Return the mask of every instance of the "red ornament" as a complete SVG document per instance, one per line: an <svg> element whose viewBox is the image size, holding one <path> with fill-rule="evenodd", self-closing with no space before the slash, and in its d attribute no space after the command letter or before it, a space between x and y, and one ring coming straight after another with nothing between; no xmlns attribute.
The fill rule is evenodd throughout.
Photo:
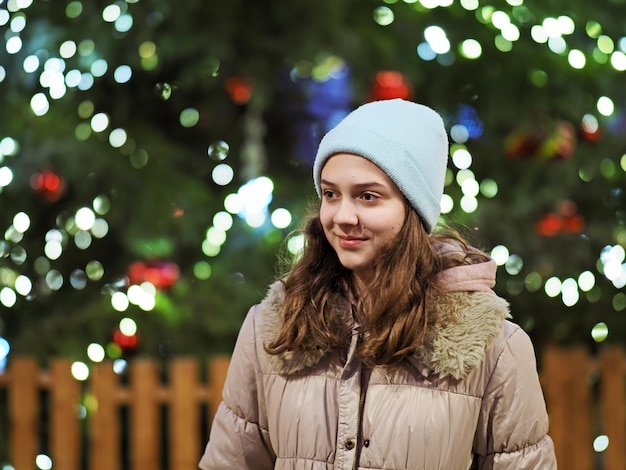
<svg viewBox="0 0 626 470"><path fill-rule="evenodd" d="M180 270L177 264L173 262L155 261L146 262L138 261L131 264L128 269L128 276L130 285L137 285L145 282L149 282L157 288L163 289L167 289L173 286L180 277Z"/></svg>
<svg viewBox="0 0 626 470"><path fill-rule="evenodd" d="M246 104L250 100L252 93L252 86L251 82L247 79L240 77L230 77L225 82L225 88L231 99L237 104Z"/></svg>
<svg viewBox="0 0 626 470"><path fill-rule="evenodd" d="M57 202L63 195L65 191L65 184L62 178L52 171L48 170L37 173L35 173L31 176L30 181L31 188L49 202Z"/></svg>
<svg viewBox="0 0 626 470"><path fill-rule="evenodd" d="M539 234L545 237L549 237L554 236L561 232L563 227L563 223L561 217L553 213L549 213L545 215L537 222L536 229Z"/></svg>
<svg viewBox="0 0 626 470"><path fill-rule="evenodd" d="M372 101L398 98L405 99L410 99L413 94L412 86L406 77L399 72L387 70L385 71L380 71L376 74L373 86L370 93L370 97Z"/></svg>
<svg viewBox="0 0 626 470"><path fill-rule="evenodd" d="M579 234L583 232L585 228L585 221L583 217L579 215L573 215L575 216L568 217L563 219L563 230L568 233L573 234Z"/></svg>
<svg viewBox="0 0 626 470"><path fill-rule="evenodd" d="M584 230L586 225L584 219L577 211L576 204L570 200L562 200L559 205L557 213L549 213L544 215L536 224L536 230L541 236L550 237L562 234L581 234Z"/></svg>
<svg viewBox="0 0 626 470"><path fill-rule="evenodd" d="M134 352L138 348L140 340L139 339L139 335L136 333L132 335L127 335L121 332L119 328L114 331L113 336L113 342L120 348L122 352L126 354Z"/></svg>

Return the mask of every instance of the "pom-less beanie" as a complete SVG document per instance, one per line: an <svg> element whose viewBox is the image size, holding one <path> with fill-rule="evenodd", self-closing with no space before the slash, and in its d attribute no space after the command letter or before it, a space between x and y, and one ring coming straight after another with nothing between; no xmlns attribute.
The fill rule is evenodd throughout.
<svg viewBox="0 0 626 470"><path fill-rule="evenodd" d="M368 159L384 171L394 182L423 220L426 230L430 233L434 230L440 213L448 155L448 138L443 121L439 114L427 106L400 99L393 99L367 103L354 110L324 136L318 148L313 167L313 177L317 193L321 196L320 178L322 169L328 158L337 153L346 153L355 154Z"/></svg>

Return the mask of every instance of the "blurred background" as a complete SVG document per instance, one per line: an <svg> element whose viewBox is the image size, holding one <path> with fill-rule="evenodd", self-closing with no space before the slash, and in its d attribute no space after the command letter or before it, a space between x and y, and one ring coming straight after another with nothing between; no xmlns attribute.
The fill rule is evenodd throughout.
<svg viewBox="0 0 626 470"><path fill-rule="evenodd" d="M499 263L497 292L510 301L514 319L532 336L539 358L546 347L583 347L593 355L606 345L626 342L626 81L626 1L540 0L261 0L132 0L104 1L0 0L0 371L10 368L12 357L30 356L44 367L56 358L69 359L74 377L85 380L94 364L111 361L120 375L133 359L207 358L230 353L243 318L277 274L277 261L297 252L303 241L294 233L308 205L316 199L310 168L317 144L325 132L358 105L371 100L400 97L429 105L442 114L451 138L451 156L442 203L442 222L461 228Z"/></svg>

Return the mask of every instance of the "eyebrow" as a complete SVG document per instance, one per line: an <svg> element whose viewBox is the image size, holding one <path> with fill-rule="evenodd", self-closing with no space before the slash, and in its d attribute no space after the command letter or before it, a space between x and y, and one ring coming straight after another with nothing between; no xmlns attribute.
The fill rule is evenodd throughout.
<svg viewBox="0 0 626 470"><path fill-rule="evenodd" d="M357 183L353 185L354 187L358 189L367 188L388 188L388 186L382 183L373 181L371 182L367 182ZM336 186L336 184L330 181L321 178L320 183L329 186Z"/></svg>

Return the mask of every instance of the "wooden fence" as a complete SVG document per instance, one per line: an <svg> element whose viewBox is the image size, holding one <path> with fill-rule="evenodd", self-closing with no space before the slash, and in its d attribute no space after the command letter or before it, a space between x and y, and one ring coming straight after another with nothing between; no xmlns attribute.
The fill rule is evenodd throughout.
<svg viewBox="0 0 626 470"><path fill-rule="evenodd" d="M130 364L127 383L122 382L109 363L98 364L93 368L88 384L77 381L71 374L71 361L54 360L48 370L40 372L35 361L29 358L12 358L8 371L0 377L0 390L6 390L8 408L8 456L0 456L0 467L3 459L8 459L15 470L34 470L36 456L42 453L51 457L54 469L75 470L86 468L93 470L157 470L161 469L184 470L196 469L208 432L209 423L221 398L221 392L229 362L229 358L215 358L208 363L207 381L202 382L198 361L191 359L175 359L170 361L166 370L162 370L156 362L137 359ZM7 439L0 433L0 441ZM85 410L82 420L80 410Z"/></svg>
<svg viewBox="0 0 626 470"><path fill-rule="evenodd" d="M562 349L551 347L544 350L542 354L541 380L550 418L550 433L555 443L555 448L560 469L569 470L626 470L626 360L624 349L613 346L602 350L596 357L592 356L583 348ZM598 452L594 451L593 444L597 436L606 436L609 445L605 450ZM600 438L598 445L603 444Z"/></svg>
<svg viewBox="0 0 626 470"><path fill-rule="evenodd" d="M7 461L17 470L34 470L36 456L41 453L51 456L54 470L88 470L195 470L207 438L210 421L218 403L229 362L228 358L214 358L202 371L197 360L180 358L169 362L165 370L150 360L135 360L130 364L128 374L120 378L108 362L93 367L88 382L79 382L72 377L70 361L55 359L47 370L40 370L32 359L13 357L7 371L0 376L0 409L8 410L5 423L0 422L0 466ZM593 357L583 348L567 349L549 348L542 352L541 377L551 422L550 432L555 444L560 470L626 470L626 357L622 348L610 347ZM603 452L594 451L592 443L598 435L607 436L609 444ZM6 455L2 455L2 441L7 442Z"/></svg>

